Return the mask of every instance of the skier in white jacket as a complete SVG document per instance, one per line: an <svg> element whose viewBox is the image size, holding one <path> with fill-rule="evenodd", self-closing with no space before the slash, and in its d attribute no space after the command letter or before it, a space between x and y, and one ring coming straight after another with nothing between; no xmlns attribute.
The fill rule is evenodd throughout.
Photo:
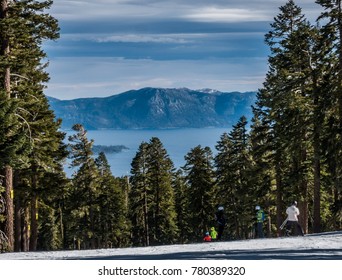
<svg viewBox="0 0 342 280"><path fill-rule="evenodd" d="M298 202L294 201L291 206L288 207L286 211L287 216L288 215L287 219L286 230L289 231L294 228L294 232L297 236L298 234L298 233L303 236L304 236L303 230L299 223L298 222L298 216L300 213L298 208L297 207L297 203Z"/></svg>

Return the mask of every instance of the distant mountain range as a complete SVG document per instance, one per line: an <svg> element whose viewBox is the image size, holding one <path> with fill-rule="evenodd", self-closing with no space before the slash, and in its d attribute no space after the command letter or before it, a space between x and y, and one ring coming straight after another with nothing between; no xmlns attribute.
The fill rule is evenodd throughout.
<svg viewBox="0 0 342 280"><path fill-rule="evenodd" d="M89 130L104 129L150 129L183 128L222 127L230 126L236 123L239 118L244 114L249 119L252 115L251 105L253 105L256 99L256 92L221 92L209 89L199 90L192 90L185 88L175 89L153 88L144 88L139 90L133 90L108 97L100 98L85 98L70 100L60 100L52 97L48 97L50 105L57 118L63 119L62 128L66 129L70 129L74 124L79 123Z"/></svg>

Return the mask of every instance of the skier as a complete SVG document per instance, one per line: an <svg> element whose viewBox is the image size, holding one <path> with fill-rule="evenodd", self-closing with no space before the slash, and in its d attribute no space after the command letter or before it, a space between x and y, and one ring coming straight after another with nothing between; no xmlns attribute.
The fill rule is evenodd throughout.
<svg viewBox="0 0 342 280"><path fill-rule="evenodd" d="M296 235L298 235L298 231L303 237L304 235L303 230L298 221L298 216L300 213L298 208L297 207L297 201L294 201L291 206L288 207L286 211L287 216L288 214L286 228L287 232L290 232L294 227L294 231Z"/></svg>
<svg viewBox="0 0 342 280"><path fill-rule="evenodd" d="M209 232L206 232L205 237L204 236L203 241L207 242L211 242L212 240L211 236L210 236Z"/></svg>
<svg viewBox="0 0 342 280"><path fill-rule="evenodd" d="M223 210L224 212L224 207L219 205L218 210L215 214L215 219L218 224L218 231L217 240L219 241L221 240L224 229L226 222L225 216Z"/></svg>
<svg viewBox="0 0 342 280"><path fill-rule="evenodd" d="M211 227L210 231L210 235L212 239L212 241L215 241L217 238L217 230L216 232L215 227Z"/></svg>
<svg viewBox="0 0 342 280"><path fill-rule="evenodd" d="M257 237L260 238L264 238L263 228L263 224L265 217L264 211L263 211L259 205L258 204L255 208L256 212L257 210L256 214L257 228L256 227L257 233Z"/></svg>

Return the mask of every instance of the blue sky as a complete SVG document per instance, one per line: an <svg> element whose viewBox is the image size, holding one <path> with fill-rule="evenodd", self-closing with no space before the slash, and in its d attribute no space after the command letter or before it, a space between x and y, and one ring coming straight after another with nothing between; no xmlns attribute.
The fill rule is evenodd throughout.
<svg viewBox="0 0 342 280"><path fill-rule="evenodd" d="M264 43L264 35L269 29L269 24L279 12L279 7L287 2L282 0L116 0L84 0L80 1L66 0L55 0L52 9L48 12L58 19L61 29L60 39L55 42L48 42L43 45L48 55L50 80L45 94L61 99L71 99L85 97L102 97L144 87L156 87L173 88L186 87L192 89L210 88L222 91L254 91L261 87L267 70L268 47ZM302 8L304 13L311 21L315 20L322 8L311 0L299 0L294 2Z"/></svg>

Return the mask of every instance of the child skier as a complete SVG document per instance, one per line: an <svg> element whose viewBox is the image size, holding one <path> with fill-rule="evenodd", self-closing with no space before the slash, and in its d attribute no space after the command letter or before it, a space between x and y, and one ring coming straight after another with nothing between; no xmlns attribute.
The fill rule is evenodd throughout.
<svg viewBox="0 0 342 280"><path fill-rule="evenodd" d="M205 237L204 236L203 241L207 242L211 242L212 240L211 236L210 236L209 232L206 232Z"/></svg>
<svg viewBox="0 0 342 280"><path fill-rule="evenodd" d="M210 235L212 239L212 241L216 241L217 237L217 233L218 234L216 230L215 231L215 227L211 227L210 231Z"/></svg>

